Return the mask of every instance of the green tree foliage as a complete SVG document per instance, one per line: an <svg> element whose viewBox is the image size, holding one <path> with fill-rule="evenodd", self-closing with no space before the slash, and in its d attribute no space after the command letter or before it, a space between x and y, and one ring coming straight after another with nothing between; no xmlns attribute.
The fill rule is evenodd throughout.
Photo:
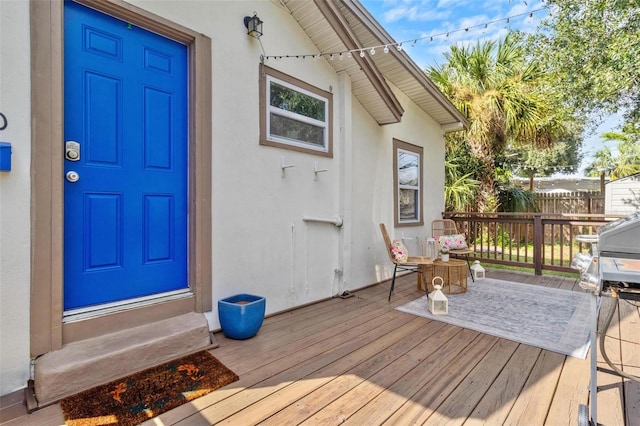
<svg viewBox="0 0 640 426"><path fill-rule="evenodd" d="M536 200L535 195L532 191L528 191L512 185L500 185L498 193L499 210L503 212L531 212L536 210Z"/></svg>
<svg viewBox="0 0 640 426"><path fill-rule="evenodd" d="M511 32L500 42L483 41L471 46L452 46L445 56L447 62L443 65L429 68L427 72L431 79L468 119L470 126L467 132L447 135L447 143L456 145L464 142L476 164L473 177L480 182L475 210L482 211L493 211L497 206L497 195L495 181L495 158L500 157L506 148L512 146L526 146L547 147L552 146L559 136L565 134L564 117L554 104L546 102L544 94L540 89L541 73L535 62L528 57L521 36Z"/></svg>
<svg viewBox="0 0 640 426"><path fill-rule="evenodd" d="M572 173L576 172L582 158L581 150L582 140L576 135L569 134L550 147L514 146L507 149L502 160L502 166L512 171L515 175L528 177L543 176L549 176L555 173Z"/></svg>
<svg viewBox="0 0 640 426"><path fill-rule="evenodd" d="M479 182L474 179L479 166L475 160L470 154L468 146L462 141L456 144L452 143L448 143L445 158L445 209L448 211L466 211L475 204L475 200L478 192Z"/></svg>
<svg viewBox="0 0 640 426"><path fill-rule="evenodd" d="M584 170L588 176L599 176L601 171L604 171L606 176L613 180L632 175L640 172L640 134L637 133L633 126L627 124L621 133L609 132L602 135L605 140L610 141L617 142L617 156L613 154L610 148L606 146L595 153L593 162Z"/></svg>
<svg viewBox="0 0 640 426"><path fill-rule="evenodd" d="M539 59L558 99L585 115L626 111L626 121L640 123L640 0L546 0L550 13L538 32L530 41L533 55Z"/></svg>

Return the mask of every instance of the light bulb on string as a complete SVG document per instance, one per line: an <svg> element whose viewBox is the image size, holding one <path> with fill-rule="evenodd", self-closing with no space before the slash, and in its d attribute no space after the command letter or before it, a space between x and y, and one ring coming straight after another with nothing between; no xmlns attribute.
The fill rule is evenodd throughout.
<svg viewBox="0 0 640 426"><path fill-rule="evenodd" d="M517 18L523 16L527 16L531 21L535 13L546 8L542 8L519 14L502 18L472 26L464 27L444 33L398 42L394 42L376 46L358 48L342 52L312 54L304 55L295 55L265 56L264 60L272 59L277 60L293 58L304 59L308 56L317 60L321 57L334 61L336 54L341 61L344 57L345 52L348 58L352 58L354 53L360 52L360 57L364 57L366 52L372 56L376 54L376 48L380 48L384 53L388 53L390 46L395 47L399 52L405 48L404 43L411 43L411 47L415 47L417 41L425 40L429 37L429 41L433 42L434 37L445 36L448 38L454 33L463 31L468 33L471 29L480 28L484 28L483 34L485 34L489 25L494 23L505 22L507 26L511 23L511 19ZM549 16L553 16L553 11L548 11ZM522 1L525 5L527 3Z"/></svg>

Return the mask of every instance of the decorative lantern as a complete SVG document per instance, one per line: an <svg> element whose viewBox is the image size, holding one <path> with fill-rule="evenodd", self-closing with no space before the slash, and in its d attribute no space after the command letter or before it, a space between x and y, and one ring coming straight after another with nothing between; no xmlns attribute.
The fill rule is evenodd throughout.
<svg viewBox="0 0 640 426"><path fill-rule="evenodd" d="M434 315L444 315L448 314L448 299L441 290L442 288L443 279L440 277L434 277L432 281L434 291L428 295L428 303L429 311ZM440 284L436 284L436 280L440 280Z"/></svg>
<svg viewBox="0 0 640 426"><path fill-rule="evenodd" d="M471 270L473 274L474 278L474 280L480 280L485 278L485 270L481 265L479 260L475 260L473 265L471 266Z"/></svg>
<svg viewBox="0 0 640 426"><path fill-rule="evenodd" d="M244 17L244 24L248 31L248 35L255 38L259 39L263 34L262 26L263 22L260 19L255 12L252 18L248 16Z"/></svg>

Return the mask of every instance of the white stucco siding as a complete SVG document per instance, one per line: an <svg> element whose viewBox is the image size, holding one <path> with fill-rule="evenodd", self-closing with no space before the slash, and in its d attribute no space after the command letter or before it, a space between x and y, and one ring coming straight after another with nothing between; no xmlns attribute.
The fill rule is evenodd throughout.
<svg viewBox="0 0 640 426"><path fill-rule="evenodd" d="M7 118L7 127L0 132L0 141L12 143L12 171L0 173L0 396L24 387L29 377L29 325L30 259L30 120L29 3L24 1L0 1L0 110Z"/></svg>
<svg viewBox="0 0 640 426"><path fill-rule="evenodd" d="M261 40L267 55L291 55L316 52L316 48L287 10L272 2L214 2L202 1L176 2L152 2L141 0L132 3L209 36L212 40L213 100L212 119L213 311L208 316L212 328L220 327L217 317L217 300L242 291L267 297L267 313L277 312L334 295L344 289L355 289L388 277L389 267L377 224L384 221L392 230L393 212L392 138L425 147L424 170L425 228L408 227L398 231L413 235L427 233L431 219L438 217L443 208L442 193L444 148L440 127L398 90L393 90L406 111L400 124L379 126L349 92L351 111L341 111L339 78L326 60L296 59L268 60L266 65L334 94L333 159L287 150L259 145L259 59L263 51L258 41L246 35L242 17L256 13L264 22L264 34ZM303 216L334 218L345 208L350 209L345 228L339 229L331 225L303 222ZM352 140L350 164L344 161L344 138ZM339 129L340 119L346 119L351 132L344 136ZM286 170L283 178L280 166L283 157L285 162L296 166ZM349 232L352 240L345 243L339 237ZM328 169L316 176L313 171L317 162L318 169ZM344 201L345 193L353 193L353 199ZM344 269L350 273L346 277L335 271ZM341 167L352 167L346 176ZM350 280L343 289L342 279Z"/></svg>
<svg viewBox="0 0 640 426"><path fill-rule="evenodd" d="M378 127L358 102L354 100L354 148L353 173L354 177L353 252L353 282L350 288L354 289L392 277L393 270L384 246L379 227L379 223L385 223L392 238L423 236L430 236L430 224L433 219L440 218L444 207L444 140L442 131L438 124L400 91L392 87L405 110L401 123ZM424 226L415 226L394 228L393 138L424 147L423 170L423 202ZM411 255L421 254L415 240L405 240Z"/></svg>
<svg viewBox="0 0 640 426"><path fill-rule="evenodd" d="M335 124L337 76L325 61L305 60L268 61L266 65L321 89L334 92L333 159L288 150L259 145L258 70L260 50L259 41L246 36L242 22L242 14L251 15L254 9L265 23L262 42L268 54L291 54L295 52L314 52L315 48L291 16L273 3L261 3L239 6L237 15L243 32L237 37L245 50L243 61L238 66L245 69L247 75L239 77L236 73L224 73L227 63L214 46L213 121L213 307L213 326L217 326L217 300L235 293L244 292L266 296L268 314L334 295L334 271L337 267L339 230L331 225L306 223L301 219L305 216L332 218L338 214L338 183L339 143L338 130ZM282 173L281 164L284 158L284 163L296 165ZM228 111L228 104L237 102L240 106L234 111ZM328 169L316 176L314 169L316 162L319 169ZM228 55L238 54L229 50Z"/></svg>
<svg viewBox="0 0 640 426"><path fill-rule="evenodd" d="M212 213L213 311L207 314L211 328L218 328L217 300L239 292L266 296L268 314L336 295L343 290L353 290L390 277L391 269L377 224L384 221L393 235L428 235L431 220L439 216L443 208L444 146L441 128L399 90L392 88L405 111L400 124L379 126L352 94L348 75L337 75L326 60L292 60L268 61L266 65L333 94L333 159L259 144L259 64L262 51L259 41L247 36L242 17L256 13L265 22L262 40L266 55L312 53L317 50L288 11L271 1L162 1L134 0L130 3L212 38ZM0 140L13 143L13 171L0 173L0 395L24 387L29 376L30 234L30 196L30 66L29 3L25 1L0 1L0 110L9 118L9 127L0 133ZM393 138L424 147L423 171L424 187L424 227L393 228ZM334 218L339 215L345 218L344 227L302 221L304 217ZM282 174L281 160L294 166ZM315 166L328 171L314 174Z"/></svg>

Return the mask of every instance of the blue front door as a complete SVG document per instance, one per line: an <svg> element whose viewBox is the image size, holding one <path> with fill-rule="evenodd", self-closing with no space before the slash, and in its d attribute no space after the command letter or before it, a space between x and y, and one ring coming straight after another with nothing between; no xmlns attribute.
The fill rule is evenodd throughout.
<svg viewBox="0 0 640 426"><path fill-rule="evenodd" d="M176 42L70 1L66 1L64 12L64 150L64 278L64 309L68 310L151 295L188 288L187 255L188 205L187 198L188 164L187 47Z"/></svg>

